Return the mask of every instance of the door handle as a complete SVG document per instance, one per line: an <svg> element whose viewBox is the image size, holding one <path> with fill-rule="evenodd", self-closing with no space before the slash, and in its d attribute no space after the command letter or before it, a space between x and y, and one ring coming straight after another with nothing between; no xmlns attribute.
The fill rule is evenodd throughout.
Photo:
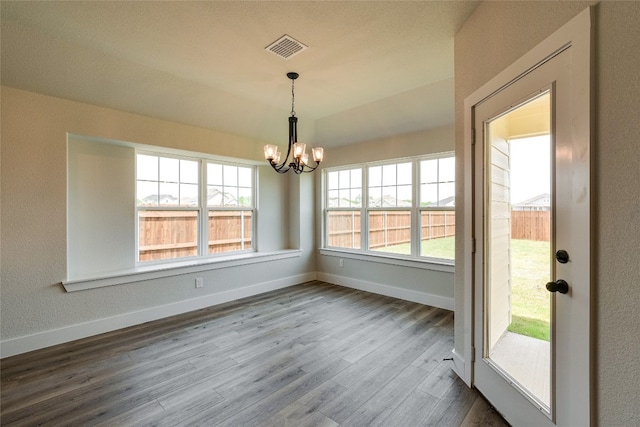
<svg viewBox="0 0 640 427"><path fill-rule="evenodd" d="M550 292L558 292L562 294L564 294L568 293L569 289L569 285L568 284L565 280L559 279L554 282L548 282L546 285L546 289Z"/></svg>

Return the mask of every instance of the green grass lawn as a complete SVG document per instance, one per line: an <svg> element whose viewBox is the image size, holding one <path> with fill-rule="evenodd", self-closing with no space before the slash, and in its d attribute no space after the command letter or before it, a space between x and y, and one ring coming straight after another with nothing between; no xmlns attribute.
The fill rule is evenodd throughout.
<svg viewBox="0 0 640 427"><path fill-rule="evenodd" d="M545 285L550 279L550 247L549 242L524 240L512 240L512 322L508 329L512 332L548 341L550 337L550 293L546 290Z"/></svg>
<svg viewBox="0 0 640 427"><path fill-rule="evenodd" d="M545 242L513 239L512 245L512 322L508 329L512 332L548 341L550 337L550 295L545 286L549 279L549 273L550 253L549 242ZM427 256L438 258L453 259L455 252L455 237L421 241L421 254ZM407 244L377 249L384 252L403 254L410 254L410 246Z"/></svg>
<svg viewBox="0 0 640 427"><path fill-rule="evenodd" d="M421 241L421 255L424 256L438 258L449 259L453 260L455 255L455 237L446 237L448 238L443 238ZM410 244L406 243L406 244L395 245L386 247L377 248L376 250L382 252L401 254L410 254Z"/></svg>

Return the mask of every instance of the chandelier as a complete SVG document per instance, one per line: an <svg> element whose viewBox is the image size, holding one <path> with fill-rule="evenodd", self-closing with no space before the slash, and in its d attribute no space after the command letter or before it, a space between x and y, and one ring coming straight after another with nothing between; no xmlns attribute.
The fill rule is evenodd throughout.
<svg viewBox="0 0 640 427"><path fill-rule="evenodd" d="M295 97L294 92L294 82L300 75L294 72L290 72L286 75L291 81L291 91L292 95L291 114L289 118L289 137L287 153L280 164L281 154L276 145L269 144L264 146L264 152L265 158L276 172L281 173L285 173L292 169L297 174L312 172L318 167L323 158L323 148L320 147L312 148L312 154L315 167L308 164L309 160L309 156L306 150L306 144L297 141L297 123L298 119L295 115L294 104Z"/></svg>

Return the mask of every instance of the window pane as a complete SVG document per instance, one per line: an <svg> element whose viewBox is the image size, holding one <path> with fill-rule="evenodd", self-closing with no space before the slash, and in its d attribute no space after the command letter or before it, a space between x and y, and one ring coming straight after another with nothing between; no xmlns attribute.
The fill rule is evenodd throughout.
<svg viewBox="0 0 640 427"><path fill-rule="evenodd" d="M438 180L438 159L429 160L421 161L420 166L420 183L436 183Z"/></svg>
<svg viewBox="0 0 640 427"><path fill-rule="evenodd" d="M432 206L437 206L438 198L438 184L421 184L421 207Z"/></svg>
<svg viewBox="0 0 640 427"><path fill-rule="evenodd" d="M327 207L357 207L362 205L362 170L359 168L346 170L327 172Z"/></svg>
<svg viewBox="0 0 640 427"><path fill-rule="evenodd" d="M397 187L393 186L389 187L382 187L382 196L381 207L393 207L397 206L397 198L396 191Z"/></svg>
<svg viewBox="0 0 640 427"><path fill-rule="evenodd" d="M333 190L339 188L339 172L335 171L337 172L328 172L327 177L328 183L328 187L327 187L329 190Z"/></svg>
<svg viewBox="0 0 640 427"><path fill-rule="evenodd" d="M136 157L137 164L136 165L136 175L138 180L143 180L158 181L158 156L153 156L138 154Z"/></svg>
<svg viewBox="0 0 640 427"><path fill-rule="evenodd" d="M329 247L348 248L359 249L361 237L360 228L360 212L356 210L351 211L332 211L328 213L328 236L327 243Z"/></svg>
<svg viewBox="0 0 640 427"><path fill-rule="evenodd" d="M238 205L244 207L251 207L253 206L252 199L252 192L251 188L239 188L238 191L239 196L238 199Z"/></svg>
<svg viewBox="0 0 640 427"><path fill-rule="evenodd" d="M183 183L196 184L199 182L198 175L198 162L189 160L180 160L180 182Z"/></svg>
<svg viewBox="0 0 640 427"><path fill-rule="evenodd" d="M382 168L382 185L385 186L395 185L397 181L396 178L397 178L396 173L396 165L394 164L392 165L384 165Z"/></svg>
<svg viewBox="0 0 640 427"><path fill-rule="evenodd" d="M179 184L175 183L167 183L161 182L159 186L160 187L159 202L158 202L160 206L179 206Z"/></svg>
<svg viewBox="0 0 640 427"><path fill-rule="evenodd" d="M207 165L207 183L210 185L222 185L222 165L209 163Z"/></svg>
<svg viewBox="0 0 640 427"><path fill-rule="evenodd" d="M223 184L226 186L237 186L238 184L238 168L234 166L224 165L223 168L224 180Z"/></svg>
<svg viewBox="0 0 640 427"><path fill-rule="evenodd" d="M208 232L209 237L208 248L208 254L247 250L252 249L252 211L239 210L237 211L209 211L208 216Z"/></svg>
<svg viewBox="0 0 640 427"><path fill-rule="evenodd" d="M329 208L335 207L339 207L339 190L329 190L328 193L328 202L327 204Z"/></svg>
<svg viewBox="0 0 640 427"><path fill-rule="evenodd" d="M439 206L455 206L455 183L443 183L445 184L440 184L439 189Z"/></svg>
<svg viewBox="0 0 640 427"><path fill-rule="evenodd" d="M372 207L381 207L382 205L382 188L380 187L369 188L369 206Z"/></svg>
<svg viewBox="0 0 640 427"><path fill-rule="evenodd" d="M139 262L148 261L189 257L197 255L198 235L198 211L139 211L138 217L139 227Z"/></svg>
<svg viewBox="0 0 640 427"><path fill-rule="evenodd" d="M229 187L225 186L224 189L224 206L238 206L238 188L236 187Z"/></svg>
<svg viewBox="0 0 640 427"><path fill-rule="evenodd" d="M343 171L339 171L339 188L342 189L350 188L351 184L350 181L350 177L351 175L349 170L341 170Z"/></svg>
<svg viewBox="0 0 640 427"><path fill-rule="evenodd" d="M374 172L369 176L375 180L369 182L369 207L401 207L410 206L412 202L412 163L406 161L405 163L386 165L379 167L371 167L369 170ZM378 184L378 171L381 171L381 177L380 181L382 189Z"/></svg>
<svg viewBox="0 0 640 427"><path fill-rule="evenodd" d="M160 157L160 169L159 171L160 181L167 182L179 182L179 160L172 158Z"/></svg>
<svg viewBox="0 0 640 427"><path fill-rule="evenodd" d="M397 207L412 207L412 185L403 185L397 187L397 202L398 200Z"/></svg>
<svg viewBox="0 0 640 427"><path fill-rule="evenodd" d="M420 174L421 176L420 198L421 206L453 206L455 202L455 157L445 157L443 158L422 161Z"/></svg>
<svg viewBox="0 0 640 427"><path fill-rule="evenodd" d="M411 254L411 211L373 211L369 213L368 221L369 231L369 249L375 251L409 255Z"/></svg>
<svg viewBox="0 0 640 427"><path fill-rule="evenodd" d="M351 189L351 207L361 207L362 205L362 192L361 188Z"/></svg>
<svg viewBox="0 0 640 427"><path fill-rule="evenodd" d="M351 187L354 188L362 188L362 170L360 169L352 169L350 174L351 180Z"/></svg>
<svg viewBox="0 0 640 427"><path fill-rule="evenodd" d="M397 185L412 185L412 163L402 163L397 165Z"/></svg>
<svg viewBox="0 0 640 427"><path fill-rule="evenodd" d="M448 157L439 159L439 182L455 182L455 157Z"/></svg>
<svg viewBox="0 0 640 427"><path fill-rule="evenodd" d="M158 206L158 182L137 181L137 202L138 206Z"/></svg>
<svg viewBox="0 0 640 427"><path fill-rule="evenodd" d="M251 168L239 167L238 170L238 185L242 187L247 187L251 188L252 186L252 170Z"/></svg>
<svg viewBox="0 0 640 427"><path fill-rule="evenodd" d="M223 190L222 186L208 186L207 193L207 206L223 206Z"/></svg>
<svg viewBox="0 0 640 427"><path fill-rule="evenodd" d="M369 167L368 174L368 183L369 187L377 187L382 185L382 167L378 166L372 166L374 167Z"/></svg>
<svg viewBox="0 0 640 427"><path fill-rule="evenodd" d="M198 184L180 184L180 206L198 206Z"/></svg>
<svg viewBox="0 0 640 427"><path fill-rule="evenodd" d="M455 210L448 210L446 211L422 211L420 219L421 225L421 243L420 256L454 260L455 256Z"/></svg>
<svg viewBox="0 0 640 427"><path fill-rule="evenodd" d="M351 193L349 189L342 189L340 190L339 191L339 207L350 207L351 205Z"/></svg>
<svg viewBox="0 0 640 427"><path fill-rule="evenodd" d="M208 163L207 166L207 180L208 184L207 195L207 206L232 207L253 207L253 168L246 167Z"/></svg>

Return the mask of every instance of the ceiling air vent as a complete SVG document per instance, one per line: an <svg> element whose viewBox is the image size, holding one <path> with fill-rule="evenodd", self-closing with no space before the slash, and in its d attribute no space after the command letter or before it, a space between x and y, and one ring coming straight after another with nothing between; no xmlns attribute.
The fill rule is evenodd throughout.
<svg viewBox="0 0 640 427"><path fill-rule="evenodd" d="M266 50L271 52L280 57L287 59L301 52L307 48L307 46L301 43L286 34L265 48Z"/></svg>

